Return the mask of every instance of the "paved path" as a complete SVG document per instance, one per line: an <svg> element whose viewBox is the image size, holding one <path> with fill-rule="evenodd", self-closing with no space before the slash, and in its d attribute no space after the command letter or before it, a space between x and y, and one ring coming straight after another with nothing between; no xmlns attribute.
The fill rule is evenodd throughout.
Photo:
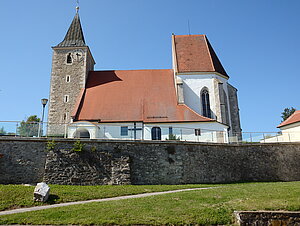
<svg viewBox="0 0 300 226"><path fill-rule="evenodd" d="M185 191L189 191L202 190L215 188L217 187L208 187L206 188L200 188L184 189L168 191L161 192L143 193L144 194L131 195L115 197L110 198L98 199L83 201L72 202L57 204L42 206L40 206L25 208L11 210L3 211L0 212L0 216L3 215L7 215L17 213L22 213L32 211L47 209L59 207L88 203L95 202L102 202L127 199L139 198L157 195L175 193Z"/></svg>

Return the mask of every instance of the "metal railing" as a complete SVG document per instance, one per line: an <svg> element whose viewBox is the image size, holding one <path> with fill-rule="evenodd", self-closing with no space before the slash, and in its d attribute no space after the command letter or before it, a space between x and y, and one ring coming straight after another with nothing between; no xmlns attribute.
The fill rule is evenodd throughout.
<svg viewBox="0 0 300 226"><path fill-rule="evenodd" d="M42 123L38 122L27 123L23 121L0 121L0 136L19 137L49 137L72 138L110 139L123 140L152 140L154 139L164 141L187 141L213 143L269 143L292 142L300 142L300 132L244 132L236 134L229 134L225 131L219 131L206 129L181 126L166 126L151 124L131 123L109 124L77 123L63 124L50 124L46 122ZM126 127L124 131L121 134L121 127ZM153 130L154 127L160 128Z"/></svg>

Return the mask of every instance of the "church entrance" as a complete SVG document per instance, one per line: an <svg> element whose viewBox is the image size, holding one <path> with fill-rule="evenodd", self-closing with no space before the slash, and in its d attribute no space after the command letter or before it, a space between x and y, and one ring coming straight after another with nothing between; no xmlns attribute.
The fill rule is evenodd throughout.
<svg viewBox="0 0 300 226"><path fill-rule="evenodd" d="M151 130L151 134L152 140L161 140L161 128L159 127L153 127Z"/></svg>
<svg viewBox="0 0 300 226"><path fill-rule="evenodd" d="M90 134L88 130L84 128L79 128L81 129L77 129L74 135L74 138L90 138Z"/></svg>

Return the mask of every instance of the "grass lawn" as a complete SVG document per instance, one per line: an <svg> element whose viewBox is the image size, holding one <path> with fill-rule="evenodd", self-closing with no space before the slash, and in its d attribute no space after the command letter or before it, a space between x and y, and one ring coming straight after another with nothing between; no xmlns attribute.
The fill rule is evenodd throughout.
<svg viewBox="0 0 300 226"><path fill-rule="evenodd" d="M34 186L12 185L0 185L0 211L24 207L29 207L33 206L54 204L68 202L85 200L106 198L119 196L153 192L162 191L175 190L187 188L210 187L214 185L211 185L145 185L132 185L120 186L122 185L114 186L107 185L103 186L79 186L57 185L50 185L50 195L48 201L45 203L33 202L33 196Z"/></svg>
<svg viewBox="0 0 300 226"><path fill-rule="evenodd" d="M233 220L232 214L234 210L300 210L300 182L278 182L276 183L250 183L222 185L217 188L207 190L191 191L162 195L144 198L78 205L12 215L0 216L0 224L104 224L197 224L231 224ZM164 186L152 186L160 188ZM194 185L201 188L201 185ZM140 188L145 186L136 186Z"/></svg>

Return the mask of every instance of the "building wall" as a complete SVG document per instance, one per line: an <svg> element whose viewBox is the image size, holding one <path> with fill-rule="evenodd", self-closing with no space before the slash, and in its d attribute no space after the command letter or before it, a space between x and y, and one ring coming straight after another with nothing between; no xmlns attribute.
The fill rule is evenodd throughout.
<svg viewBox="0 0 300 226"><path fill-rule="evenodd" d="M203 88L205 87L209 90L210 105L212 113L212 118L217 120L222 123L224 123L222 119L225 117L222 114L221 105L223 101L221 98L224 95L219 93L219 83L223 83L222 87L226 95L228 96L227 84L227 80L220 76L215 74L199 74L185 75L181 74L177 75L183 82L184 103L191 108L196 112L201 115L203 115L200 95ZM225 102L229 101L224 99L224 103ZM227 123L230 125L230 121ZM228 119L230 120L230 115Z"/></svg>
<svg viewBox="0 0 300 226"><path fill-rule="evenodd" d="M71 151L74 147L74 140L62 139L54 139L54 148L46 152L47 140L13 138L0 138L0 154L4 154L0 161L0 183L4 184L11 183L36 183L44 180L49 183L66 184L80 184L84 185L91 184L174 184L197 183L221 183L255 181L293 181L300 180L300 144L295 143L285 144L249 144L239 145L217 144L200 144L184 142L164 142L140 141L136 142L122 141L100 141L80 140L84 146L82 152Z"/></svg>
<svg viewBox="0 0 300 226"><path fill-rule="evenodd" d="M281 142L300 142L300 122L299 122L288 125L287 125L280 128L281 130L281 134L270 138L267 138L261 141L262 143L264 142L268 143Z"/></svg>
<svg viewBox="0 0 300 226"><path fill-rule="evenodd" d="M228 89L229 107L231 122L230 136L235 137L239 140L242 140L242 136L241 132L242 132L241 128L239 112L239 108L237 94L237 89L232 86L233 85L228 84Z"/></svg>
<svg viewBox="0 0 300 226"><path fill-rule="evenodd" d="M170 123L148 124L144 124L138 121L136 124L136 140L152 140L152 135L151 131L153 127L161 127L161 139L165 140L169 139L170 128L171 128L172 134L176 136L176 138L185 141L209 142L220 143L228 143L227 126L216 122L210 122L178 123ZM134 123L101 123L79 122L75 122L68 127L68 138L74 138L74 135L78 129L84 128L88 130L90 134L90 139L109 139L130 140L134 140ZM123 126L128 127L128 135L121 135L121 127ZM195 136L195 129L200 129L200 136Z"/></svg>

